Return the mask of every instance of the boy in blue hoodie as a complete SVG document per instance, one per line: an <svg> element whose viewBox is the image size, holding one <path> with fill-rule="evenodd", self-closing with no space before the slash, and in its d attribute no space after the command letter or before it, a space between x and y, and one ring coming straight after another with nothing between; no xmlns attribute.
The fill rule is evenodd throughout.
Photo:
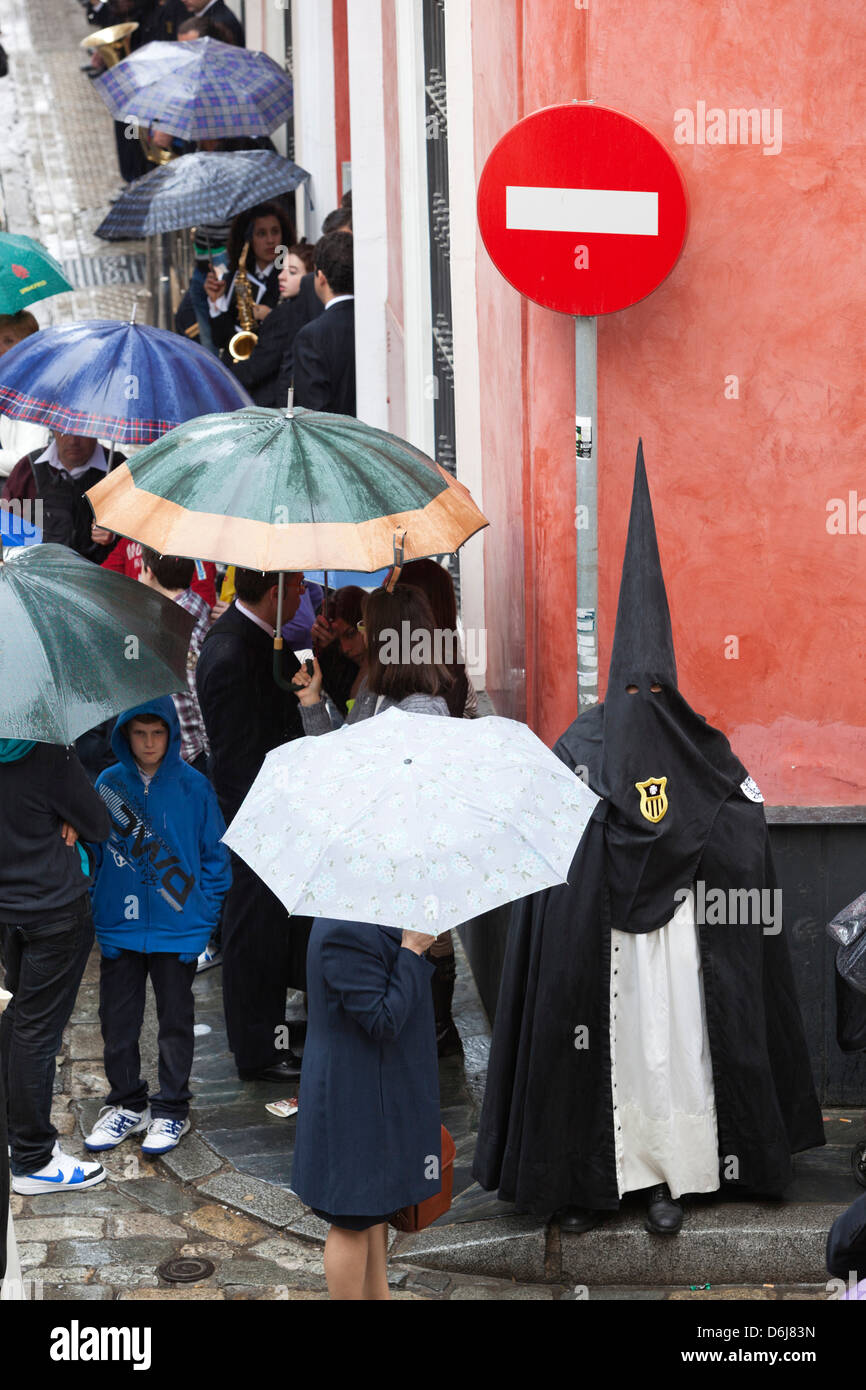
<svg viewBox="0 0 866 1390"><path fill-rule="evenodd" d="M112 1089L85 1146L90 1152L114 1148L131 1134L144 1132L142 1153L153 1158L174 1148L189 1128L189 1081L194 1049L194 1002L192 988L198 958L218 921L222 900L231 883L230 856L221 841L225 826L211 783L180 758L180 727L172 698L163 696L119 715L111 742L119 762L102 773L95 784L110 813L113 827L107 845L97 847L97 866L92 894L95 932L101 949L100 1008L106 1076ZM158 1016L159 1092L148 1099L147 1082L141 1078L139 1045L148 974L153 984Z"/></svg>

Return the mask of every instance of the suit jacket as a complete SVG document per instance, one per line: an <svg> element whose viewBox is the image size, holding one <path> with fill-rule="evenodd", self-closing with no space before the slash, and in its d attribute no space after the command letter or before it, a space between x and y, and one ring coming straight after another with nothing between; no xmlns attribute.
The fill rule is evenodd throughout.
<svg viewBox="0 0 866 1390"><path fill-rule="evenodd" d="M275 399L277 405L286 406L288 398L288 392L294 383L294 342L298 332L307 324L320 317L324 311L324 307L314 288L315 274L311 272L301 278L298 295L291 301L294 305L295 328L284 349L275 386Z"/></svg>
<svg viewBox="0 0 866 1390"><path fill-rule="evenodd" d="M227 25L232 32L240 46L245 46L245 39L244 28L233 12L223 0L216 0L215 4L210 7L201 17L213 23L218 22Z"/></svg>
<svg viewBox="0 0 866 1390"><path fill-rule="evenodd" d="M212 754L211 776L226 823L235 816L269 750L304 734L296 696L279 688L273 678L273 640L233 604L210 629L203 642L196 669L196 688ZM283 674L287 680L300 668L294 653L283 648Z"/></svg>
<svg viewBox="0 0 866 1390"><path fill-rule="evenodd" d="M349 415L356 415L354 299L348 299L326 308L322 315L301 330L294 340L294 404L314 410Z"/></svg>
<svg viewBox="0 0 866 1390"><path fill-rule="evenodd" d="M286 407L288 398L288 386L291 382L291 373L282 395L279 388L283 374L283 364L288 360L290 371L293 358L293 345L296 334L311 318L309 305L299 295L279 303L258 327L258 342L248 360L230 364L231 369L239 381L246 387L256 404L265 407ZM323 307L316 298L319 314Z"/></svg>

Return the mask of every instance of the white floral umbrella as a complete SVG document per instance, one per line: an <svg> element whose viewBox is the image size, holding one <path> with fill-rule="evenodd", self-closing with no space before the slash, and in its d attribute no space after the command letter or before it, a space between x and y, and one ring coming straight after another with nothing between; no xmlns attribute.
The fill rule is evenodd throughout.
<svg viewBox="0 0 866 1390"><path fill-rule="evenodd" d="M565 882L574 853L599 798L523 724L497 716L471 721L391 711L324 735L292 741L270 752L224 840L255 871L291 913L414 929L436 935L483 912L536 891Z"/></svg>

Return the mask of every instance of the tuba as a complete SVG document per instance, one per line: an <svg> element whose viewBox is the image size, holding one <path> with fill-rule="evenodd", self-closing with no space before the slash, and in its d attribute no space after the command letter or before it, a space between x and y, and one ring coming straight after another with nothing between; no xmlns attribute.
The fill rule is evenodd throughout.
<svg viewBox="0 0 866 1390"><path fill-rule="evenodd" d="M111 68L130 55L131 47L131 36L139 27L138 22L129 22L112 26L98 31L82 40L80 46L87 49L97 49L106 68Z"/></svg>
<svg viewBox="0 0 866 1390"><path fill-rule="evenodd" d="M241 326L240 331L234 334L229 343L229 353L234 362L245 361L250 357L258 341L258 336L252 331L254 320L253 311L253 296L246 270L246 262L250 244L246 241L239 258L235 279L235 293L237 304L238 320Z"/></svg>

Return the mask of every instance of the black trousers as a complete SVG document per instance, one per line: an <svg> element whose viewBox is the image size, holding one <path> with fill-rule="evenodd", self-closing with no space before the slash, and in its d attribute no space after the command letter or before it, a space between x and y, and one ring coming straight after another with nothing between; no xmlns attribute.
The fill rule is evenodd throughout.
<svg viewBox="0 0 866 1390"><path fill-rule="evenodd" d="M177 955L163 952L148 954L124 950L116 959L101 958L99 1011L104 1043L104 1066L111 1090L106 1103L142 1113L150 1103L152 1118L187 1119L191 1095L189 1084L194 1048L194 1000L192 988L197 962L183 964ZM148 1082L140 1076L141 1063L139 1042L144 1013L148 974L153 984L158 1018L158 1064L159 1092L148 1099Z"/></svg>
<svg viewBox="0 0 866 1390"><path fill-rule="evenodd" d="M63 1031L72 1013L80 983L93 942L93 928L89 895L84 896L36 921L0 923L0 950L5 968L5 986L14 996L0 1020L0 1048L7 1104L12 1173L21 1177L38 1171L50 1162L57 1132L50 1119L56 1056L60 1050Z"/></svg>
<svg viewBox="0 0 866 1390"><path fill-rule="evenodd" d="M232 853L233 884L225 900L222 918L223 994L228 1041L239 1071L258 1071L281 1060L285 1055L276 1048L277 1030L284 1027L287 989L306 989L306 948L312 923L307 917L289 917L281 903L242 860Z"/></svg>

